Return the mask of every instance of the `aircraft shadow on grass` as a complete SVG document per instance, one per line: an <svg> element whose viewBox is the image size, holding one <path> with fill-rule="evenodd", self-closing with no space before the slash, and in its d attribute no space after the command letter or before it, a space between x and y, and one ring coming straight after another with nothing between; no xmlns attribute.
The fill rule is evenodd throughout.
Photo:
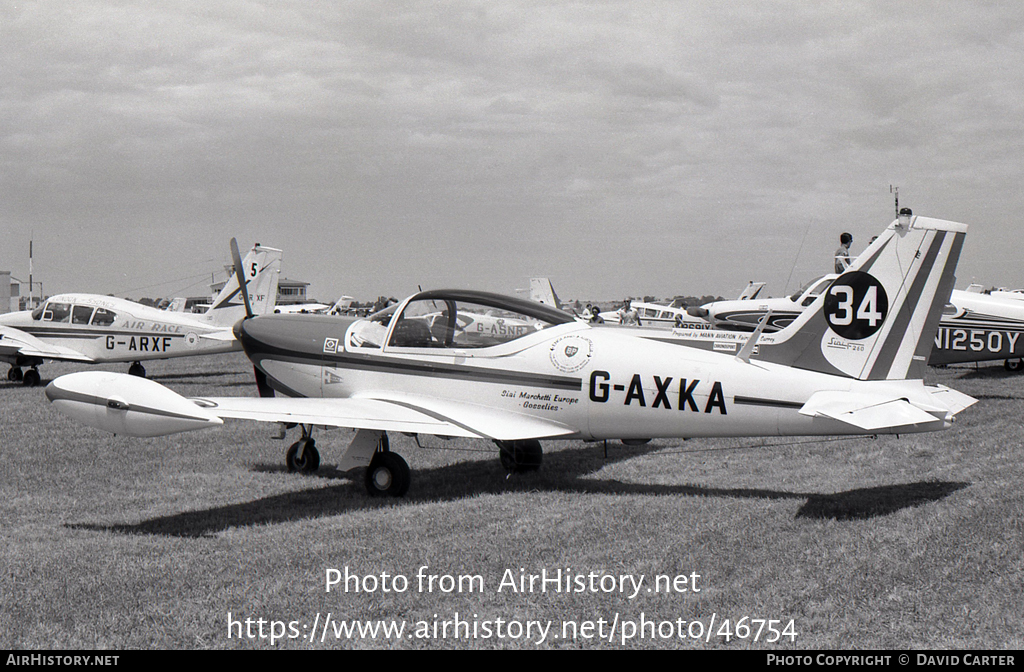
<svg viewBox="0 0 1024 672"><path fill-rule="evenodd" d="M70 528L131 534L147 534L186 537L205 537L236 527L293 522L311 518L433 501L454 501L484 494L545 491L584 494L677 496L806 500L795 517L842 520L867 519L939 500L970 484L935 481L863 488L835 494L803 493L751 488L715 488L693 485L670 485L627 483L615 480L600 480L584 477L615 461L641 456L660 448L645 447L614 451L620 454L605 458L596 450L569 450L547 453L539 472L507 476L496 459L465 462L434 468L417 470L414 486L403 500L367 497L362 482L362 471L353 479L325 464L312 479L343 482L333 485L275 495L252 501L158 517L132 524L66 524ZM280 473L284 468L257 465L253 470Z"/></svg>

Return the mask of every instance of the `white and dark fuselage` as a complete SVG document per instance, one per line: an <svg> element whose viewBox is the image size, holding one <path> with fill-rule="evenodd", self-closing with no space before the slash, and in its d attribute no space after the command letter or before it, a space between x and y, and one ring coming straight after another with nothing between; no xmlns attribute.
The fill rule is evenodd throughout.
<svg viewBox="0 0 1024 672"><path fill-rule="evenodd" d="M34 310L0 315L0 361L11 363L8 380L21 380L29 386L39 383L37 366L46 360L71 361L87 363L133 362L130 372L144 376L141 361L227 352L241 349L233 333L233 324L246 315L246 302L254 314L263 314L271 310L275 302L282 255L281 250L255 245L243 260L235 260L241 269L228 281L205 313L197 314L158 309L125 299L88 293L66 293L51 297ZM237 253L236 242L232 239L232 249ZM33 367L23 374L21 367ZM240 289L239 281L244 284L244 294Z"/></svg>
<svg viewBox="0 0 1024 672"><path fill-rule="evenodd" d="M364 320L281 314L248 320L240 325L239 336L249 357L267 376L270 386L287 396L335 398L366 397L423 407L432 399L454 400L462 407L476 407L483 413L492 408L506 416L533 416L573 430L568 436L586 439L641 439L669 437L844 434L865 432L842 422L798 412L813 394L826 390L856 392L863 381L769 364L742 362L728 356L672 344L636 338L634 329L586 325L567 318L502 344L479 349L359 345ZM925 394L921 381L891 381L890 386L906 398ZM921 430L939 428L948 421L943 416ZM470 433L487 437L488 431L469 426Z"/></svg>

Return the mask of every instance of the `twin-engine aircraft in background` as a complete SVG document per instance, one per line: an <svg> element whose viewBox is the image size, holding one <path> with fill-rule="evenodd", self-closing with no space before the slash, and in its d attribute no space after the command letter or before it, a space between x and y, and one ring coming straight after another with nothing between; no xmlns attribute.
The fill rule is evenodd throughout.
<svg viewBox="0 0 1024 672"><path fill-rule="evenodd" d="M46 396L58 410L85 423L116 434L156 436L223 424L224 418L300 424L303 436L286 450L289 469L314 471L321 461L310 432L315 425L355 428L356 432L342 458L339 470L365 467L364 482L369 494L404 495L412 480L405 460L389 449L386 431L478 438L496 442L503 465L511 471L538 469L542 458L541 439L626 440L685 437L833 435L924 432L946 428L974 399L944 386L926 386L920 376L943 307L947 301L966 230L962 224L920 217L905 225L895 221L843 275L784 331L785 340L774 349L781 363L750 359L762 330L749 334L737 353L724 354L637 335L639 330L591 325L557 309L528 300L475 291L445 290L419 292L381 314L363 319L300 315L269 315L241 320L234 330L255 367L260 397L186 398L155 382L118 373L85 371L59 377L46 387ZM459 328L462 313L499 315L517 328L469 334Z"/></svg>
<svg viewBox="0 0 1024 672"><path fill-rule="evenodd" d="M238 273L232 276L204 315L162 310L111 296L77 293L53 296L34 310L0 315L0 359L9 363L8 381L22 381L25 386L35 386L41 381L37 367L45 360L73 361L87 363L132 362L128 372L136 376L145 376L142 361L175 357L213 354L242 349L232 331L233 325L247 314L240 297ZM247 285L246 299L257 314L272 311L275 301L283 251L256 244L245 257L241 281Z"/></svg>
<svg viewBox="0 0 1024 672"><path fill-rule="evenodd" d="M667 304L635 300L631 300L631 307L636 310L642 326L658 328L710 329L714 326L706 319L700 316L682 304L681 300L677 299ZM765 284L764 282L750 282L736 300L744 300L756 298ZM609 324L620 324L621 314L617 309L600 313L601 320Z"/></svg>

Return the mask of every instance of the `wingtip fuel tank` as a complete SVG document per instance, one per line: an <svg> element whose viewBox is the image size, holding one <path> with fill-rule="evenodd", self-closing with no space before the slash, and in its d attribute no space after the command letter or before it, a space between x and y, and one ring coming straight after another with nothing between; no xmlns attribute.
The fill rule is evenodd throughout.
<svg viewBox="0 0 1024 672"><path fill-rule="evenodd" d="M154 437L223 424L222 420L180 395L152 380L120 373L93 371L87 371L60 376L45 387L46 398L61 412L85 424L111 433L139 437Z"/></svg>

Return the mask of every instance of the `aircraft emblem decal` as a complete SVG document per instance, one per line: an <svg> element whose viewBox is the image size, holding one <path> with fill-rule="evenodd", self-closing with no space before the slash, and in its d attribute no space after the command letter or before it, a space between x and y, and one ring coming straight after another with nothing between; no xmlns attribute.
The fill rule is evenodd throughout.
<svg viewBox="0 0 1024 672"><path fill-rule="evenodd" d="M580 370L589 364L593 351L593 342L586 338L578 335L568 335L555 340L552 344L550 350L550 359L555 368L566 373L572 373Z"/></svg>
<svg viewBox="0 0 1024 672"><path fill-rule="evenodd" d="M324 344L323 351L326 353L336 353L338 348L339 338L326 338Z"/></svg>

